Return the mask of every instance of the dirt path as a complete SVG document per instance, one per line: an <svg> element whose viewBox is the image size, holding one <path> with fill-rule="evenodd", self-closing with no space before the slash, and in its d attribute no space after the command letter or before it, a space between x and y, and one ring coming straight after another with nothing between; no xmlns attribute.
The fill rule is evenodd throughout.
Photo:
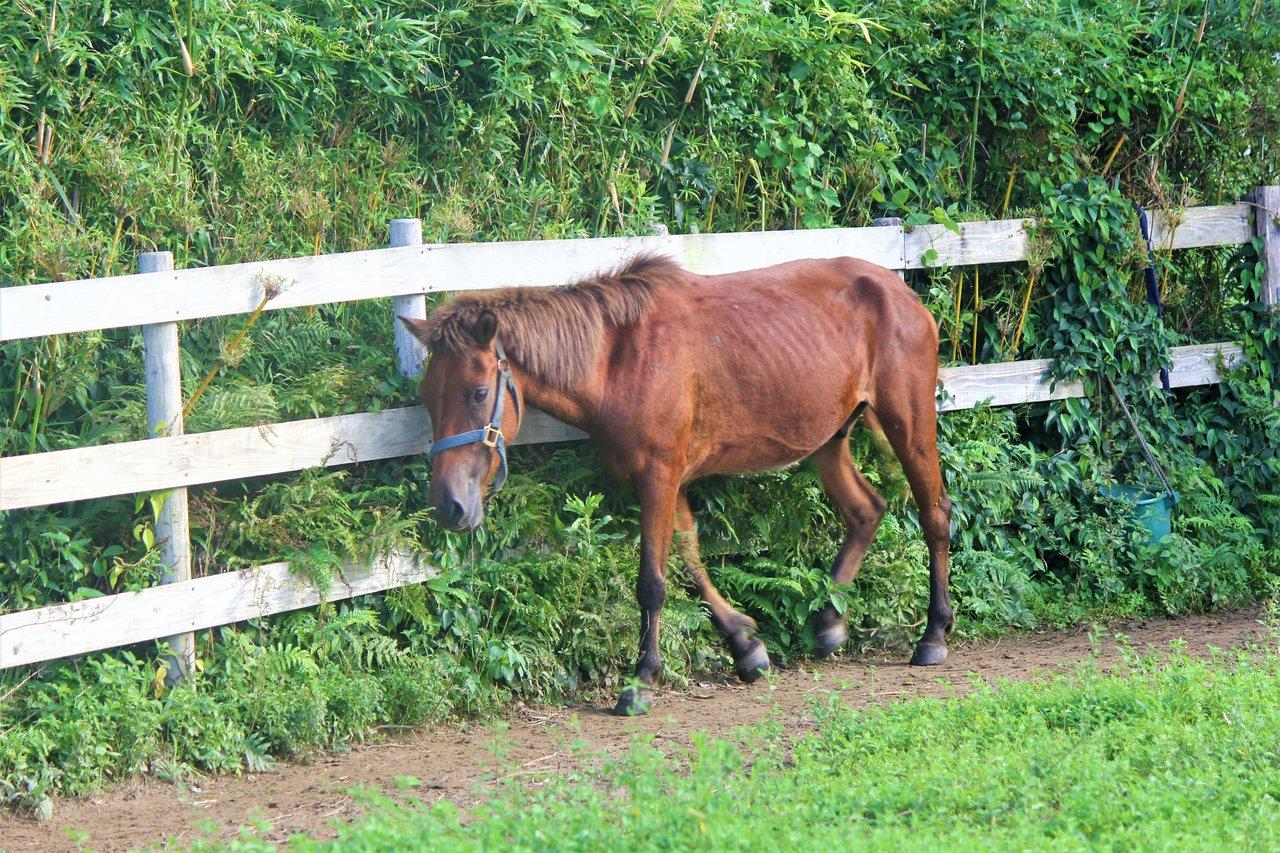
<svg viewBox="0 0 1280 853"><path fill-rule="evenodd" d="M0 814L0 847L6 850L75 850L81 845L98 851L153 846L183 847L204 834L201 825L221 837L234 836L240 827L263 825L262 837L280 842L296 831L331 837L330 821L355 819L362 809L347 791L359 782L394 791L398 777L412 776L422 781L412 794L428 802L444 797L466 806L477 802L485 784L501 773L567 769L575 762L564 744L581 738L593 749L622 747L639 731L682 741L695 731L724 731L759 720L775 706L801 727L809 699L837 690L852 704L967 692L969 672L989 680L1032 678L1085 659L1092 651L1088 634L1079 631L1034 633L956 648L947 664L927 670L907 667L901 657L854 658L778 671L772 683L747 686L719 679L696 681L688 691L659 691L655 713L645 718L619 719L594 706L513 709L505 722L509 729L501 736L510 746L500 762L493 753L494 731L481 726L423 728L340 755L322 755L310 764L281 764L276 771L242 777L219 777L177 786L146 778L118 786L87 799L59 801L52 820L43 824ZM1165 648L1172 639L1185 639L1190 653L1241 646L1261 631L1256 609L1199 617L1120 624L1110 630L1130 637L1139 648ZM1119 652L1110 632L1099 653L1103 663L1118 660Z"/></svg>

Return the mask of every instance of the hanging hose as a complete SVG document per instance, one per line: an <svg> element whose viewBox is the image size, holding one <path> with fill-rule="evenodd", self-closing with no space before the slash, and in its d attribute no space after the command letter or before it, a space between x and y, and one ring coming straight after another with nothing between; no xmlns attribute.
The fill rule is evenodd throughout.
<svg viewBox="0 0 1280 853"><path fill-rule="evenodd" d="M1163 321L1164 316L1156 270L1154 250L1150 234L1149 220L1145 209L1140 205L1134 205L1139 217L1141 232L1147 248L1148 264L1144 272L1147 298L1148 302L1156 308L1157 317ZM1168 369L1162 366L1160 370L1161 383L1163 391L1167 394L1171 393L1170 379Z"/></svg>
<svg viewBox="0 0 1280 853"><path fill-rule="evenodd" d="M1122 410L1141 446L1143 452L1148 462L1156 472L1167 494L1173 494L1173 491L1161 467L1151 450L1124 398L1109 376L1105 380L1119 403Z"/></svg>

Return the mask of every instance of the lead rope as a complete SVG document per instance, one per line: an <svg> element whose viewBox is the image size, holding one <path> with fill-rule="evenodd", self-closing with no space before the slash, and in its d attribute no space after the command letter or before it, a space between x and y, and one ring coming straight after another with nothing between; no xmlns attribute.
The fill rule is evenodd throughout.
<svg viewBox="0 0 1280 853"><path fill-rule="evenodd" d="M1154 469L1168 494L1174 493L1161 467L1151 450L1136 421L1127 405L1126 401L1109 376L1105 380L1119 403L1122 410L1141 446L1143 452L1148 462Z"/></svg>

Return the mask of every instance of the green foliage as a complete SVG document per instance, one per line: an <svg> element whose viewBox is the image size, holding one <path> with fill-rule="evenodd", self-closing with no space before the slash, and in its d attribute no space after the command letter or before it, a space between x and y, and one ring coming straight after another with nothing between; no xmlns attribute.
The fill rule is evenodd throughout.
<svg viewBox="0 0 1280 853"><path fill-rule="evenodd" d="M1200 661L1177 654L1133 660L1109 675L1092 668L1048 681L983 685L965 699L920 699L861 710L850 709L836 694L814 706L814 729L790 735L776 719L722 737L695 734L688 748L641 738L620 755L582 755L583 770L510 781L466 813L450 803L398 805L386 796L371 795L372 814L339 829L333 842L295 836L287 847L296 851L422 849L432 850L557 849L719 850L749 845L767 849L1112 849L1272 847L1280 840L1277 764L1272 735L1280 721L1274 697L1280 686L1280 659L1273 651ZM226 846L234 850L272 849L248 835Z"/></svg>
<svg viewBox="0 0 1280 853"><path fill-rule="evenodd" d="M944 360L963 363L1051 355L1056 377L1086 382L1088 398L1013 411L980 409L944 417L940 444L955 509L953 589L965 635L1112 615L1199 610L1266 595L1280 570L1280 451L1275 447L1280 330L1258 304L1255 246L1158 254L1168 313L1162 328L1142 301L1131 201L1162 207L1232 201L1265 180L1280 125L1280 25L1256 3L1209 5L1188 0L1127 6L1084 0L1031 8L1014 0L890 2L867 8L810 0L463 3L185 0L176 4L23 2L0 5L0 283L11 284L130 273L138 250L171 249L180 268L380 246L389 218L420 215L428 242L649 233L657 223L683 233L867 224L878 215L946 225L1020 212L1044 217L1028 265L911 273L910 280L940 319ZM492 711L512 696L541 700L616 687L634 656L635 507L585 447L515 449L511 481L473 539L442 534L424 516L427 464L404 459L191 490L191 518L197 574L285 559L323 589L343 562L395 547L427 553L441 575L389 594L219 630L200 639L201 675L174 691L158 690L153 645L0 674L0 801L43 810L54 792L77 792L143 768L165 776L266 766L272 754L298 754L368 736L379 727ZM842 527L809 468L693 486L707 568L728 597L756 617L772 651L788 659L809 649L803 619L832 597L848 613L856 647L913 639L927 596L924 550L902 473L863 434L853 439L858 462L891 506L858 579L836 590L826 576ZM237 344L241 316L182 324L184 397L215 364L219 373L187 418L190 432L404 406L415 391L396 371L387 300L266 312ZM0 364L0 454L14 455L137 439L146 434L140 334L123 329L4 343ZM142 495L0 514L0 612L151 586L158 576L153 503ZM1148 550L1122 507L1096 498L1101 484L1137 477L1143 464L1099 377L1124 389L1183 497L1173 538ZM1219 386L1163 400L1143 384L1174 343L1243 339L1248 360ZM667 678L729 662L699 608L673 585L662 632ZM1129 134L1105 184L1091 177L1124 133Z"/></svg>

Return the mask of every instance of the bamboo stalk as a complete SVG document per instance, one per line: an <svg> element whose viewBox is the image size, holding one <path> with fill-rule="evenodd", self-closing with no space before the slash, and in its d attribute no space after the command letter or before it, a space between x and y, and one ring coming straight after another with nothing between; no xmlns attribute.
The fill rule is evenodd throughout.
<svg viewBox="0 0 1280 853"><path fill-rule="evenodd" d="M978 79L972 113L968 151L968 160L966 172L966 198L968 202L972 203L972 190L975 165L976 142L984 74L985 32L985 14L986 0L981 0L979 24L979 37L977 63L978 73Z"/></svg>
<svg viewBox="0 0 1280 853"><path fill-rule="evenodd" d="M701 62L694 74L687 92L676 117L671 124L663 149L659 169L663 168L668 162L676 128L684 113L693 98L706 60L710 53L713 40L720 24L723 10L719 10L708 32Z"/></svg>
<svg viewBox="0 0 1280 853"><path fill-rule="evenodd" d="M625 231L626 225L615 182L611 179L608 183L608 189L612 203L613 209L617 217L620 229Z"/></svg>
<svg viewBox="0 0 1280 853"><path fill-rule="evenodd" d="M702 59L692 78L684 99L684 105L686 106L692 102L705 65L706 59L710 52L710 48L721 20L722 12L717 12L716 16L706 38L706 48Z"/></svg>
<svg viewBox="0 0 1280 853"><path fill-rule="evenodd" d="M53 378L45 389L43 409L41 416L43 421L47 423L59 394L58 382L60 373L56 369L58 361L58 352L61 347L62 335L54 335L48 339L48 346L50 362L55 368Z"/></svg>
<svg viewBox="0 0 1280 853"><path fill-rule="evenodd" d="M957 361L960 336L962 331L961 325L961 311L964 287L964 274L962 270L958 275L956 290L954 301L955 305L955 316L950 337L952 346L951 358L952 362Z"/></svg>
<svg viewBox="0 0 1280 853"><path fill-rule="evenodd" d="M979 338L980 316L981 307L980 300L980 278L979 274L980 268L975 267L974 272L974 314L973 335L972 364L979 364L979 359L978 348Z"/></svg>
<svg viewBox="0 0 1280 853"><path fill-rule="evenodd" d="M662 149L659 168L660 172L667 165L672 145L678 119L670 124L669 130Z"/></svg>
<svg viewBox="0 0 1280 853"><path fill-rule="evenodd" d="M22 410L28 384L32 378L32 372L29 367L26 371L19 369L15 371L15 378L12 396L14 402L13 409L8 422L8 428L5 435L0 437L0 452L4 451L8 444L7 435L14 434L14 428Z"/></svg>
<svg viewBox="0 0 1280 853"><path fill-rule="evenodd" d="M266 287L262 298L244 325L233 339L229 342L224 351L230 353L234 351L260 317L269 301L275 296L277 291L273 288ZM184 421L188 417L200 398L210 385L221 368L226 362L226 358L221 358L206 374L191 397L183 407L181 415Z"/></svg>
<svg viewBox="0 0 1280 853"><path fill-rule="evenodd" d="M1018 164L1014 163L1009 175L1000 211L1000 218L1003 219L1007 212L1010 203L1012 190L1018 170Z"/></svg>
<svg viewBox="0 0 1280 853"><path fill-rule="evenodd" d="M543 197L539 196L535 201L530 216L529 226L525 238L526 241L532 240L535 232L536 224L538 215L543 202Z"/></svg>
<svg viewBox="0 0 1280 853"><path fill-rule="evenodd" d="M52 152L55 132L53 122L47 122L45 129L45 136L44 141L41 147L41 166L47 166L52 158Z"/></svg>
<svg viewBox="0 0 1280 853"><path fill-rule="evenodd" d="M44 399L44 388L41 376L39 356L38 352L33 358L33 366L30 374L32 379L35 396L35 401L33 407L32 421L28 433L28 454L36 453L37 440Z"/></svg>
<svg viewBox="0 0 1280 853"><path fill-rule="evenodd" d="M1015 331L1011 352L1015 357L1020 348L1024 329L1028 316L1032 293L1037 280L1038 274L1034 272L1029 275L1026 291L1023 300L1018 324Z"/></svg>
<svg viewBox="0 0 1280 853"><path fill-rule="evenodd" d="M758 162L753 158L749 158L749 163L755 175L758 184L761 201L760 208L760 232L766 231L767 217L767 209L766 205L769 200L764 181Z"/></svg>
<svg viewBox="0 0 1280 853"><path fill-rule="evenodd" d="M110 275L114 264L124 224L124 217L117 216L117 223L110 246L109 246L103 270L104 275Z"/></svg>
<svg viewBox="0 0 1280 853"><path fill-rule="evenodd" d="M1116 142L1101 170L1101 174L1105 177L1122 147L1129 137L1126 131Z"/></svg>
<svg viewBox="0 0 1280 853"><path fill-rule="evenodd" d="M1206 0L1200 24L1193 39L1193 51L1188 63L1188 68L1174 105L1175 124L1185 105L1185 98L1190 79L1194 71L1194 64L1207 27L1209 10L1209 0Z"/></svg>
<svg viewBox="0 0 1280 853"><path fill-rule="evenodd" d="M188 77L194 77L195 69L192 58L185 41L180 33L176 34L178 42L179 49L185 75Z"/></svg>

